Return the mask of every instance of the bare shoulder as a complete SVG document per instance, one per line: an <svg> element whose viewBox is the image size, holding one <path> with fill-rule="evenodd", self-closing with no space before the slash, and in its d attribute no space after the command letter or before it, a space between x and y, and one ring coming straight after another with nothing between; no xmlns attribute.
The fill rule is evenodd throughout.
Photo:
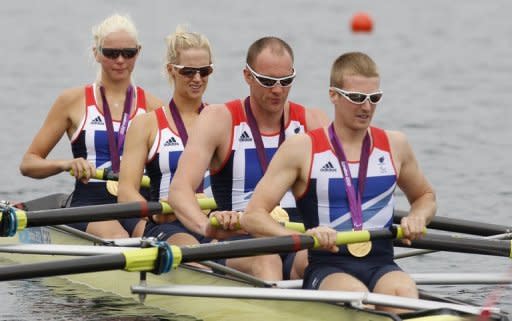
<svg viewBox="0 0 512 321"><path fill-rule="evenodd" d="M152 94L146 91L145 92L146 103L147 109L148 111L152 111L155 110L164 105L164 103L163 101Z"/></svg>
<svg viewBox="0 0 512 321"><path fill-rule="evenodd" d="M219 119L231 118L231 116L226 104L210 104L205 108L204 108L200 115L204 118Z"/></svg>
<svg viewBox="0 0 512 321"><path fill-rule="evenodd" d="M287 137L283 143L279 148L278 151L282 149L287 151L285 152L290 155L299 156L299 157L311 149L311 140L308 134L301 133L301 134L294 135Z"/></svg>
<svg viewBox="0 0 512 321"><path fill-rule="evenodd" d="M82 106L85 102L85 91L83 87L74 87L63 90L57 98L54 104L54 108L63 109L69 108L71 106Z"/></svg>
<svg viewBox="0 0 512 321"><path fill-rule="evenodd" d="M308 130L312 130L317 128L322 127L328 126L331 121L331 120L324 110L320 108L316 107L309 107L311 108L306 108L306 118L308 129Z"/></svg>

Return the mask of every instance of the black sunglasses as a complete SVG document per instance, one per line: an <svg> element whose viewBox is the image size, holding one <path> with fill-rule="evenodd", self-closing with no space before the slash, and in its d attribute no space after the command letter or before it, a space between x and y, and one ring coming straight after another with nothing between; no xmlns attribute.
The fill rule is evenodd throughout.
<svg viewBox="0 0 512 321"><path fill-rule="evenodd" d="M377 104L382 98L383 92L381 91L376 92L368 94L364 93L348 91L346 91L336 87L332 87L330 88L351 102L357 104L361 104L365 103L366 100L368 100L373 104Z"/></svg>
<svg viewBox="0 0 512 321"><path fill-rule="evenodd" d="M200 76L201 77L206 77L210 75L213 71L213 64L207 65L208 66L197 67L193 67L173 64L173 67L177 69L179 73L180 74L186 77L193 78L198 72Z"/></svg>
<svg viewBox="0 0 512 321"><path fill-rule="evenodd" d="M104 56L110 59L117 59L120 55L124 58L126 59L130 59L135 57L139 51L139 47L133 48L106 48L100 47L99 50L103 56Z"/></svg>

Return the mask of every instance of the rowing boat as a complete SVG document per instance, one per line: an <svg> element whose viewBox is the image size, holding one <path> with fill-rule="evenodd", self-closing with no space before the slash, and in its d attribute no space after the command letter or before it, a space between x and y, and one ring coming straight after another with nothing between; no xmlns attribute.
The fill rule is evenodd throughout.
<svg viewBox="0 0 512 321"><path fill-rule="evenodd" d="M120 270L67 275L64 277L72 282L83 284L95 289L112 293L124 297L135 298L134 293L139 295L145 305L158 308L172 313L188 315L207 321L236 320L377 320L459 320L481 312L481 308L465 304L459 301L450 301L432 297L416 300L364 293L315 291L275 288L276 283L256 279L229 269L217 272L223 268L212 262L205 262L211 269L205 269L190 265L183 264L169 273L161 274L127 272ZM104 240L66 226L53 226L49 227L33 227L22 231L13 237L0 238L2 257L16 263L29 263L63 259L72 256L88 256L101 254L116 253L131 246L141 246L142 242L138 239L120 240ZM29 211L63 207L68 196L64 194L55 194L42 198L24 203L25 209ZM408 307L417 311L399 316L364 308L363 304L378 304L401 307ZM492 320L508 320L506 313L493 309ZM90 245L101 245L93 248Z"/></svg>

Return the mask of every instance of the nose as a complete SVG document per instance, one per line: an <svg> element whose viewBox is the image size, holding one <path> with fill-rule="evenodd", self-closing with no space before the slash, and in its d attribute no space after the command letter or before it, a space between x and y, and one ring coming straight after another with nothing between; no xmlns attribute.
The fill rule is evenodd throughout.
<svg viewBox="0 0 512 321"><path fill-rule="evenodd" d="M202 80L202 76L201 78L199 70L195 72L193 78L192 76L192 80L200 81Z"/></svg>

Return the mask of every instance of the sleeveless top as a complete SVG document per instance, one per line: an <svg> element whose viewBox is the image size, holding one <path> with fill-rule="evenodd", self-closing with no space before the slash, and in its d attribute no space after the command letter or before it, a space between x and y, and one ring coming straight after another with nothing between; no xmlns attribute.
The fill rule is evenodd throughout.
<svg viewBox="0 0 512 321"><path fill-rule="evenodd" d="M312 142L312 155L308 186L306 190L297 200L297 207L302 214L306 229L318 226L328 226L338 231L353 230L349 205L339 161L330 145L328 137L322 127L308 133ZM366 182L362 200L363 220L363 229L372 229L388 227L392 224L395 200L393 194L396 187L397 176L390 149L388 138L384 130L374 127L370 127L372 143L369 159ZM393 253L392 242L388 240L375 241L370 255L388 255ZM355 189L357 192L359 162L349 162L350 171ZM309 252L320 256L333 255L318 251ZM349 255L343 245L340 249L340 255Z"/></svg>
<svg viewBox="0 0 512 321"><path fill-rule="evenodd" d="M248 124L243 105L241 100L235 100L225 103L232 117L231 152L227 156L219 170L211 171L211 186L214 197L220 210L236 210L240 211L244 210L257 184L264 174L258 158L256 149L251 130ZM303 133L307 130L305 113L305 108L298 104L289 102L289 119L285 126L285 137ZM279 132L268 135L262 133L262 139L267 159L269 162L275 153L279 145ZM295 201L290 191L288 191L283 198L280 205L284 208L296 208Z"/></svg>
<svg viewBox="0 0 512 321"><path fill-rule="evenodd" d="M96 86L93 84L85 87L85 113L77 130L71 138L72 151L74 158L82 157L92 163L98 168L107 168L111 166L111 159L104 114L99 109L95 97L97 97ZM135 116L146 112L146 101L144 91L140 87L136 87L136 109L130 116L130 122ZM116 137L119 130L120 121L113 120L113 126Z"/></svg>
<svg viewBox="0 0 512 321"><path fill-rule="evenodd" d="M179 159L184 149L184 144L179 134L171 129L166 117L166 106L163 106L155 111L155 115L157 119L158 126L158 130L152 146L148 155L146 166L146 172L150 179L150 201L156 201L163 199L167 199L169 190L169 186L177 168ZM209 175L207 171L203 185L205 194L211 197Z"/></svg>

